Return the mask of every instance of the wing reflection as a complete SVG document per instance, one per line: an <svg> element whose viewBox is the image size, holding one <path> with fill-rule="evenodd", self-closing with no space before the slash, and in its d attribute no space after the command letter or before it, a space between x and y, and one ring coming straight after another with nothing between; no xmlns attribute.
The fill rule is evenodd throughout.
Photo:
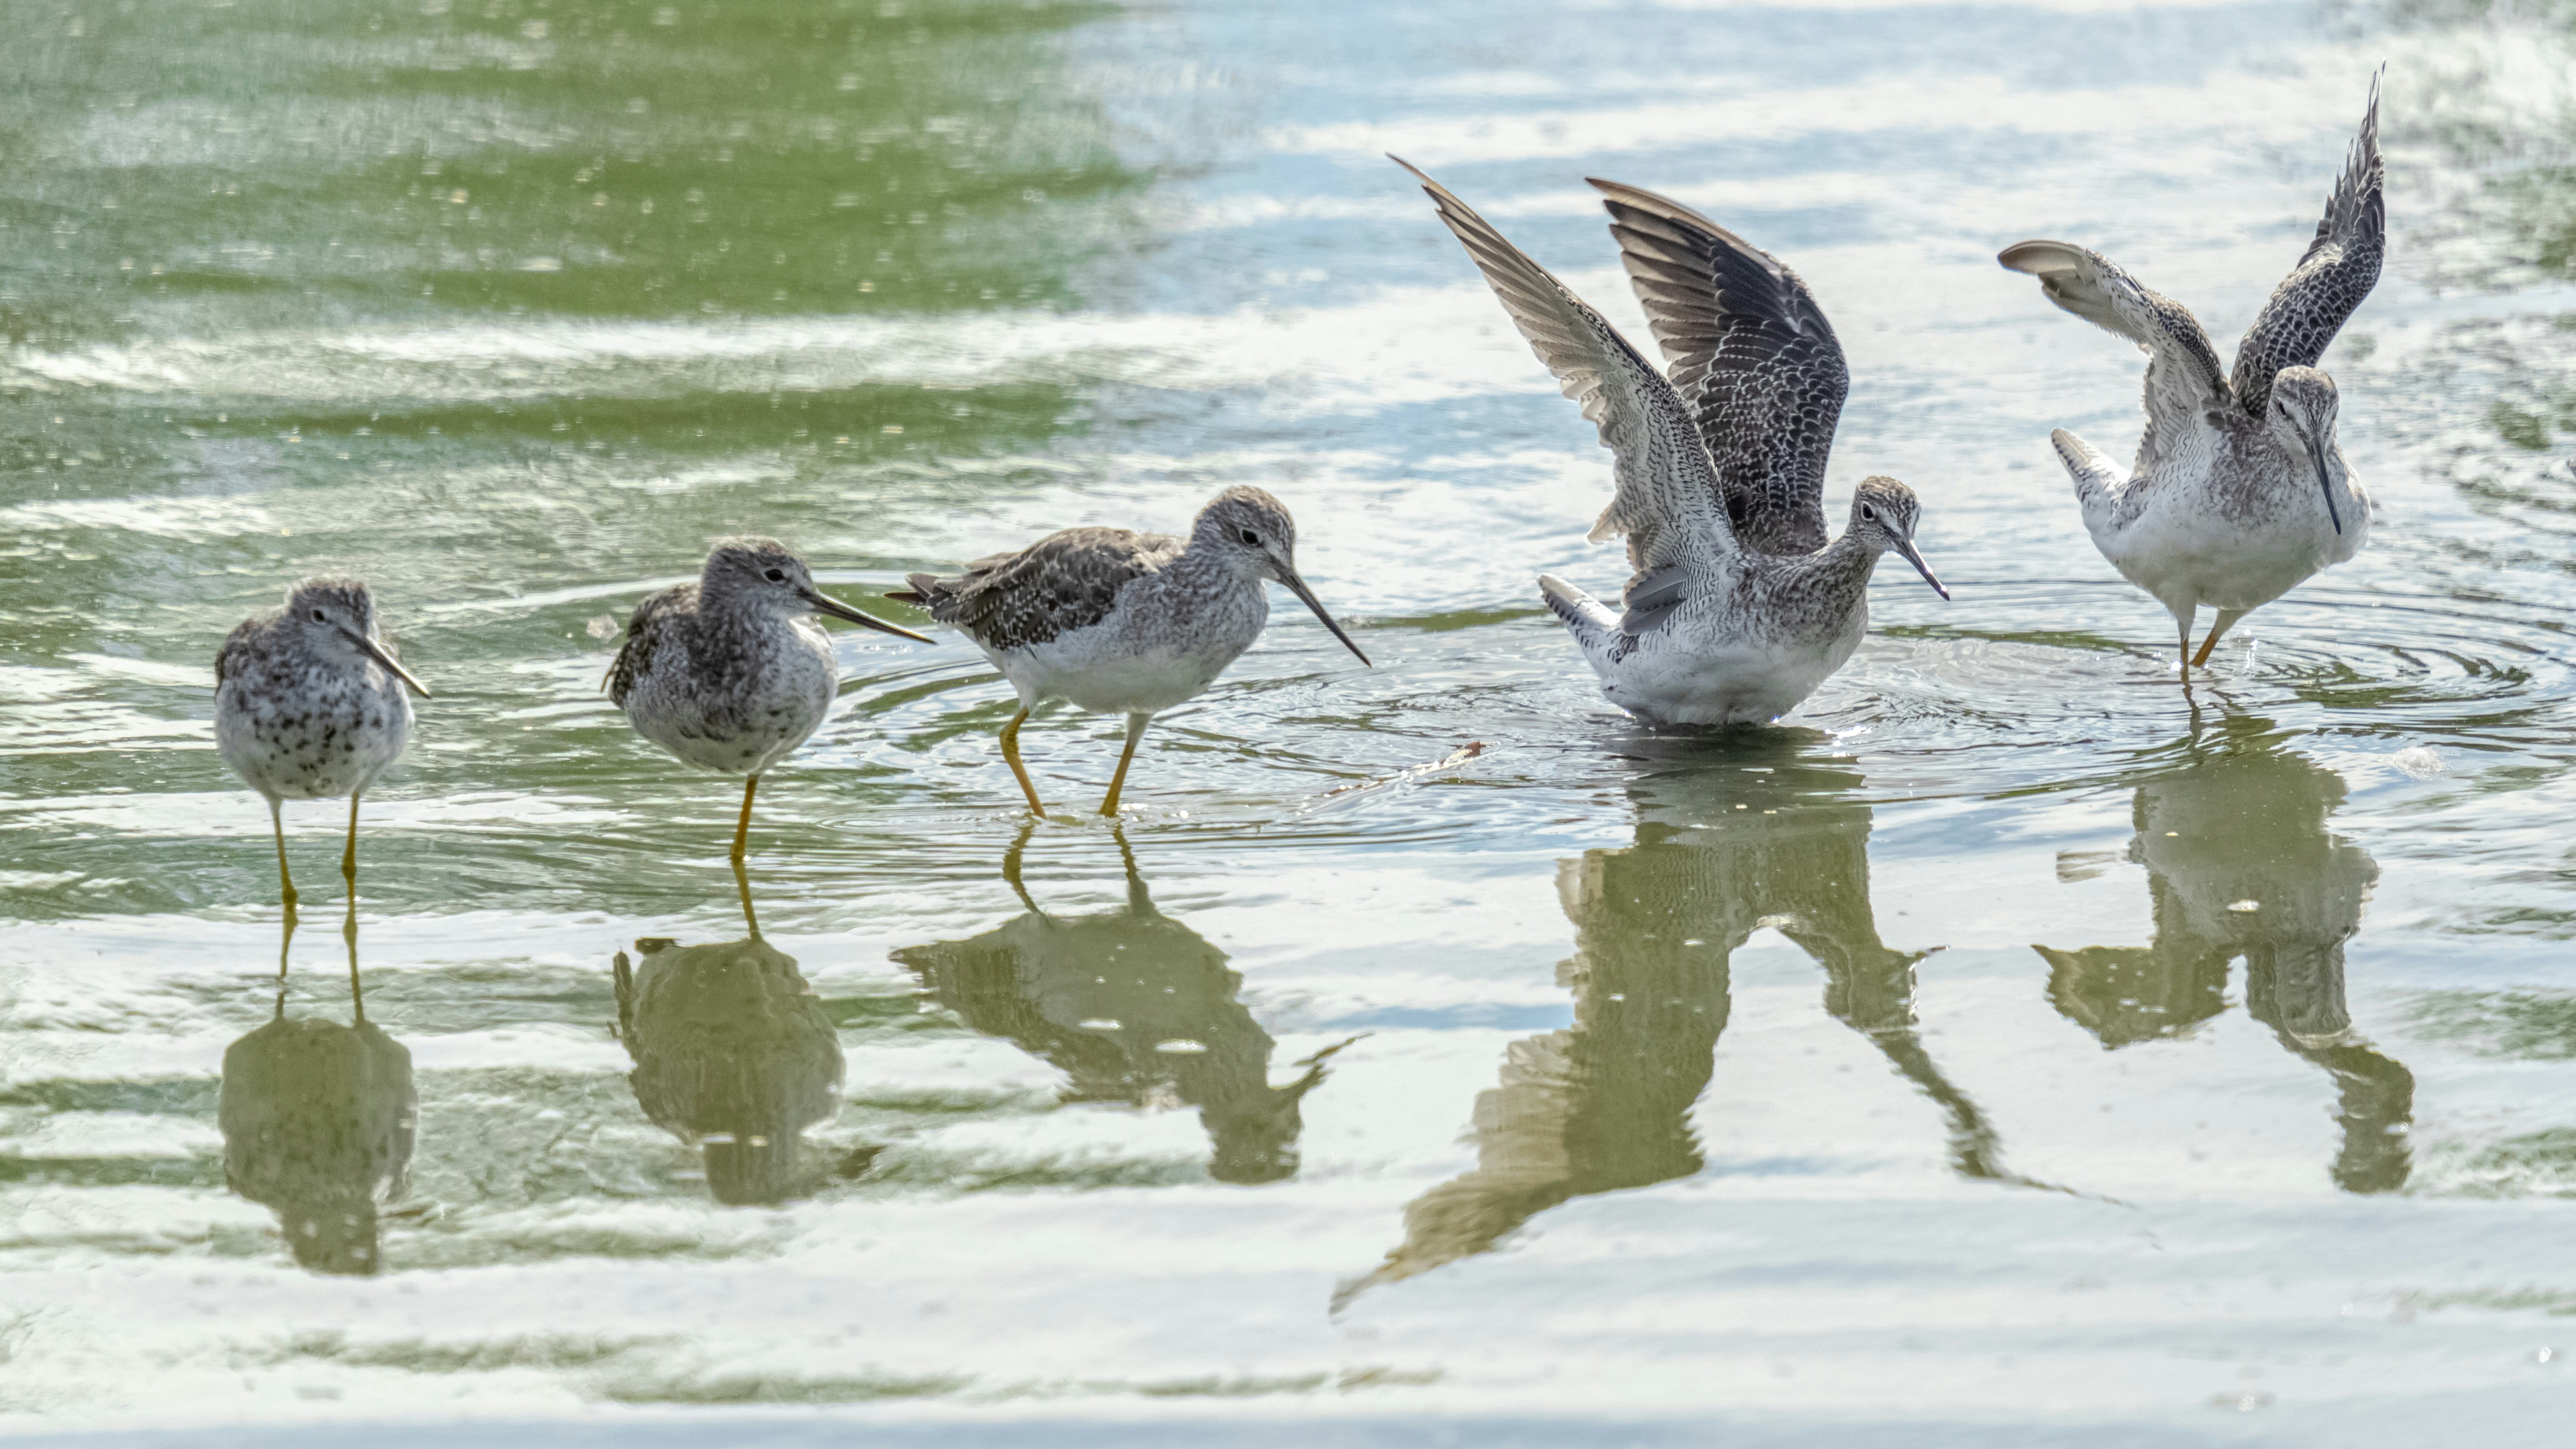
<svg viewBox="0 0 2576 1449"><path fill-rule="evenodd" d="M295 926L290 912L283 932L275 1019L231 1044L223 1059L218 1113L227 1183L239 1195L274 1209L296 1262L319 1273L369 1275L381 1270L379 1209L406 1193L415 1143L417 1099L409 1051L365 1018L357 958L357 927L353 900L345 925L353 1018L350 1024L286 1016L286 947Z"/></svg>
<svg viewBox="0 0 2576 1449"><path fill-rule="evenodd" d="M2151 947L2035 948L2051 967L2049 993L2055 1007L2113 1049L2178 1034L2223 1012L2230 964L2246 961L2246 1007L2289 1051L2325 1069L2337 1084L2342 1143L2331 1173L2336 1184L2358 1194L2402 1188L2411 1170L2412 1073L2354 1034L2345 1000L2345 943L2356 933L2377 866L2360 847L2328 832L2327 821L2346 789L2334 772L2280 749L2267 720L2237 719L2215 743L2195 742L2186 767L2138 785L2129 858L2148 869L2155 931Z"/></svg>
<svg viewBox="0 0 2576 1449"><path fill-rule="evenodd" d="M614 962L620 1036L635 1064L628 1078L640 1107L652 1121L702 1151L711 1196L728 1205L774 1204L797 1194L805 1184L800 1168L802 1132L837 1115L845 1064L837 1030L793 959L764 941L752 916L747 882L736 869L749 935L742 940L686 946L661 937L636 941L640 965L620 951Z"/></svg>
<svg viewBox="0 0 2576 1449"><path fill-rule="evenodd" d="M1117 834L1129 896L1123 909L1083 916L1055 916L1037 905L1022 883L1020 865L1026 831L1004 857L1003 874L1028 912L976 938L900 949L892 957L915 972L927 993L978 1032L1010 1041L1068 1074L1062 1100L1120 1102L1142 1107L1165 1099L1196 1107L1214 1146L1208 1173L1222 1182L1249 1184L1286 1179L1297 1170L1301 1100L1324 1077L1324 1052L1301 1063L1306 1073L1284 1088L1268 1082L1274 1042L1237 998L1242 982L1224 954L1188 927L1156 910L1122 831Z"/></svg>
<svg viewBox="0 0 2576 1449"><path fill-rule="evenodd" d="M1924 954L1898 952L1879 940L1867 888L1871 808L1846 797L1862 783L1858 773L1801 760L1793 743L1733 747L1724 759L1662 770L1634 780L1635 844L1593 851L1560 866L1559 895L1576 931L1576 953L1558 972L1574 998L1574 1024L1511 1044L1496 1088L1478 1096L1471 1128L1479 1165L1407 1206L1405 1239L1372 1274L1345 1286L1339 1298L1485 1251L1536 1214L1576 1197L1689 1176L1704 1164L1688 1115L1712 1075L1714 1049L1728 1019L1730 954L1763 926L1777 927L1825 968L1825 1009L1871 1042L1948 1116L1950 1161L1965 1176L2006 1179L1994 1133L1974 1103L1938 1071L1914 1027L1913 966Z"/></svg>

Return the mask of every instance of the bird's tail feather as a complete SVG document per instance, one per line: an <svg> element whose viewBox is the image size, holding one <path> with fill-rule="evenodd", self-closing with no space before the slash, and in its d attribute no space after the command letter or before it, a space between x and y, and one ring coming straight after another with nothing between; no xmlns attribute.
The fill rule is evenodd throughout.
<svg viewBox="0 0 2576 1449"><path fill-rule="evenodd" d="M1599 601L1580 589L1554 576L1542 575L1538 580L1544 602L1576 637L1585 646L1616 628L1618 617Z"/></svg>
<svg viewBox="0 0 2576 1449"><path fill-rule="evenodd" d="M2072 481L2081 507L2089 524L2096 513L2111 506L2127 480L2110 460L2065 428L2052 431L2051 440Z"/></svg>
<svg viewBox="0 0 2576 1449"><path fill-rule="evenodd" d="M890 592L882 596L889 600L919 606L927 606L940 595L942 583L948 582L937 575L926 573L911 573L906 575L907 589Z"/></svg>

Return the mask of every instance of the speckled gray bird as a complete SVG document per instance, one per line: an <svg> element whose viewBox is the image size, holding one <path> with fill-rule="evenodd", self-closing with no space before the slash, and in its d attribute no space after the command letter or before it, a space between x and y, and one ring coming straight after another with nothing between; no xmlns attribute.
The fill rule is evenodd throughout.
<svg viewBox="0 0 2576 1449"><path fill-rule="evenodd" d="M353 578L315 577L294 585L281 609L245 620L227 638L216 659L215 731L219 750L228 765L270 804L284 906L291 912L297 901L283 842L282 801L349 796L351 806L341 874L355 896L357 812L364 789L407 748L414 721L409 692L428 698L430 692L399 663L396 649L379 632L375 604L366 583Z"/></svg>
<svg viewBox="0 0 2576 1449"><path fill-rule="evenodd" d="M1138 743L1152 716L1198 695L1258 637L1269 616L1265 580L1284 584L1365 666L1367 657L1320 604L1295 569L1295 523L1279 500L1257 487L1227 488L1200 511L1187 538L1098 527L1067 529L1020 550L977 559L958 577L909 574L910 589L887 597L928 608L934 619L961 629L1003 673L1019 695L1021 707L999 735L1002 751L1035 814L1046 813L1017 750L1017 731L1039 702L1061 698L1088 712L1126 715L1126 742L1100 813L1113 816Z"/></svg>
<svg viewBox="0 0 2576 1449"><path fill-rule="evenodd" d="M1552 575L1539 577L1541 597L1569 631L1613 704L1654 725L1765 724L1799 703L1854 654L1867 628L1867 586L1883 553L1899 553L1943 599L1950 597L1913 545L1921 508L1913 492L1893 477L1865 477L1855 489L1846 531L1828 542L1823 505L1825 466L1849 380L1839 342L1803 281L1775 259L1676 201L1597 178L1627 272L1673 374L1667 380L1595 311L1438 182L1395 157L1417 178L1517 326L1614 455L1615 493L1589 536L1594 543L1625 536L1632 572L1616 609Z"/></svg>
<svg viewBox="0 0 2576 1449"><path fill-rule="evenodd" d="M742 864L757 780L820 727L837 692L838 665L829 635L814 615L824 613L918 643L935 642L820 593L804 561L777 539L739 536L715 542L696 582L673 586L643 600L631 616L623 644L603 683L638 733L693 767L745 777L746 783L730 860Z"/></svg>
<svg viewBox="0 0 2576 1449"><path fill-rule="evenodd" d="M2278 598L2323 568L2349 561L2365 546L2371 523L2369 499L2337 444L2338 388L2315 364L2376 284L2385 252L2384 166L2377 145L2378 85L2374 79L2365 116L2309 245L2240 341L2232 374L2222 371L2215 350L2189 308L2151 291L2097 251L2061 241L2025 240L1999 254L2003 267L2036 276L2052 303L2136 344L2151 357L2143 380L2146 421L2134 462L2126 472L2069 430L2054 430L2051 442L2072 480L2088 532L2107 561L2165 606L2177 625L2181 678L2206 663L2219 639L2248 612ZM2217 612L2197 654L2190 645L2197 609L2206 604Z"/></svg>

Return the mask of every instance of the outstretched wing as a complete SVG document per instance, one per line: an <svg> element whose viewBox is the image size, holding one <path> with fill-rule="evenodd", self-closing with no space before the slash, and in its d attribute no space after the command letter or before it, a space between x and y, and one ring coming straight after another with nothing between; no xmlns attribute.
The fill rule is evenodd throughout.
<svg viewBox="0 0 2576 1449"><path fill-rule="evenodd" d="M2232 395L2204 330L2186 307L2148 290L2106 257L2071 243L2033 239L2008 248L1998 256L2002 266L2038 277L2048 298L2062 309L2133 341L2150 354L2143 401L2149 419L2141 440L2137 471L2145 473L2208 408L2233 406Z"/></svg>
<svg viewBox="0 0 2576 1449"><path fill-rule="evenodd" d="M1674 388L1597 313L1441 185L1399 158L1392 158L1415 176L1437 205L1440 218L1463 243L1515 323L1614 455L1615 495L1590 534L1594 542L1625 534L1633 567L1641 572L1697 555L1732 553L1738 545L1721 506L1713 469L1686 408Z"/></svg>
<svg viewBox="0 0 2576 1449"><path fill-rule="evenodd" d="M1637 188L1591 177L1604 196L1624 265L1663 352L1674 389L1687 401L1720 483L1728 517L1745 546L1772 553L1811 553L1828 542L1822 499L1827 458L1850 380L1842 350L1820 307L1795 273L1761 250L1677 202Z"/></svg>
<svg viewBox="0 0 2576 1449"><path fill-rule="evenodd" d="M2232 381L2237 400L2250 416L2261 417L2268 406L2272 380L2283 367L2315 365L2342 326L2376 285L2384 255L2384 169L2377 145L2378 81L2374 76L2367 113L2311 243L2290 275L2278 286L2240 344Z"/></svg>

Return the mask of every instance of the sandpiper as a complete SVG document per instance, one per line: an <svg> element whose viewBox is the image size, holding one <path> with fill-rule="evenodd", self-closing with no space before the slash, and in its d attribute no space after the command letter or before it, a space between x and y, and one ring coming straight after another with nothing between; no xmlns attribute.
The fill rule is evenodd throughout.
<svg viewBox="0 0 2576 1449"><path fill-rule="evenodd" d="M1000 733L1001 749L1035 814L1046 813L1016 748L1018 729L1040 702L1061 698L1088 712L1126 715L1126 743L1100 811L1113 817L1138 742L1152 716L1198 695L1259 636L1269 613L1264 580L1282 583L1365 665L1367 657L1320 604L1294 567L1295 525L1284 505L1259 487L1235 486L1222 491L1200 511L1188 539L1099 527L1065 529L1018 551L977 559L957 578L909 574L910 589L886 597L927 607L933 618L963 630L1014 686L1022 706Z"/></svg>
<svg viewBox="0 0 2576 1449"><path fill-rule="evenodd" d="M2177 623L2184 680L2246 612L2270 602L2319 570L2357 556L2369 534L2369 503L2336 445L2337 388L2314 364L2376 283L2384 252L2383 168L2376 141L2378 91L2375 79L2364 121L2309 247L2240 341L2232 378L2222 372L2211 344L2190 310L2147 289L2101 254L2063 241L2027 240L2000 253L2004 267L2037 276L2054 304L2133 341L2150 356L2143 389L2147 422L2128 474L2066 429L2051 433L2057 453L2073 480L2088 532L2106 560L2165 605ZM2197 608L2206 603L2218 613L2196 655L2190 637Z"/></svg>
<svg viewBox="0 0 2576 1449"><path fill-rule="evenodd" d="M1837 339L1803 282L1773 258L1684 206L1638 188L1599 180L1626 269L1674 374L1669 382L1596 312L1440 184L1396 157L1422 184L1523 333L1614 454L1615 495L1591 533L1593 542L1626 535L1632 569L1619 612L1552 575L1539 578L1543 599L1570 631L1613 703L1653 725L1766 724L1799 703L1851 656L1866 631L1866 588L1881 553L1899 552L1945 600L1950 596L1916 550L1917 497L1893 477L1868 477L1856 487L1846 532L1828 544L1822 501L1825 464L1849 379Z"/></svg>
<svg viewBox="0 0 2576 1449"><path fill-rule="evenodd" d="M699 581L672 586L643 600L630 618L624 643L602 683L638 732L692 767L744 776L746 783L730 860L742 864L757 781L763 773L803 743L823 721L836 694L839 670L829 635L814 617L818 611L915 642L935 642L830 598L815 588L805 562L774 538L740 537L718 540L706 558Z"/></svg>
<svg viewBox="0 0 2576 1449"><path fill-rule="evenodd" d="M267 800L271 810L284 905L291 914L297 901L283 842L281 802L348 795L351 809L341 872L354 896L358 809L363 790L406 748L414 722L408 691L429 698L429 691L398 662L397 651L378 632L375 604L366 583L353 578L315 577L294 585L281 609L245 620L227 638L216 659L215 731L219 750L229 767Z"/></svg>

